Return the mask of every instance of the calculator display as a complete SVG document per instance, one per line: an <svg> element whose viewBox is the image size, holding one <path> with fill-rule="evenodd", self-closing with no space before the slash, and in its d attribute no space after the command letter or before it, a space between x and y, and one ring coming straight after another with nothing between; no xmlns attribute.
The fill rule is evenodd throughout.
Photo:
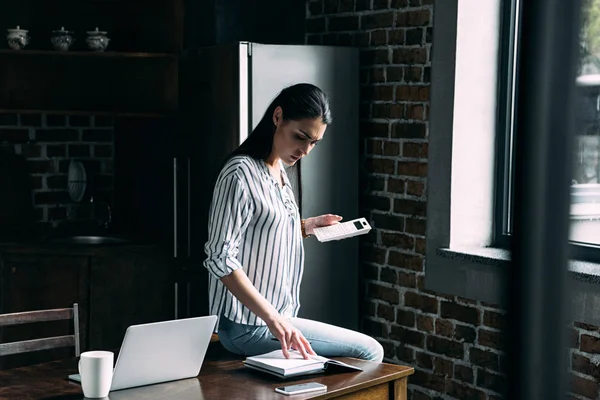
<svg viewBox="0 0 600 400"><path fill-rule="evenodd" d="M361 222L359 221L355 221L354 224L357 230L358 229L363 229L363 226Z"/></svg>

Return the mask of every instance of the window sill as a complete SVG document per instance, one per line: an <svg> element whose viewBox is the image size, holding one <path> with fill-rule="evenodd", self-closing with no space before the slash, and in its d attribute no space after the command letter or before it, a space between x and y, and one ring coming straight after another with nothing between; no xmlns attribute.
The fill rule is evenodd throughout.
<svg viewBox="0 0 600 400"><path fill-rule="evenodd" d="M510 260L510 253L507 249L491 248L438 248L432 260L427 259L426 288L434 291L476 300L482 301L502 307L506 307L505 279ZM600 264L575 260L570 260L569 267L571 282L571 294L573 301L571 313L574 320L589 324L600 325L600 313L597 305L600 305ZM430 273L430 270L439 270L443 268L445 273ZM442 277L435 280L431 277Z"/></svg>

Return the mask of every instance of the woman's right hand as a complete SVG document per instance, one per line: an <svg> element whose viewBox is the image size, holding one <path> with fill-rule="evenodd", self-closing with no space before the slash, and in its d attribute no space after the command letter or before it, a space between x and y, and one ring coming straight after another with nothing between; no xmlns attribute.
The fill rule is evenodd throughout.
<svg viewBox="0 0 600 400"><path fill-rule="evenodd" d="M267 321L265 321L272 334L280 341L283 354L286 358L289 358L289 349L291 348L300 352L305 359L309 359L309 355L316 355L308 341L299 330L292 325L286 318L280 315L278 315Z"/></svg>

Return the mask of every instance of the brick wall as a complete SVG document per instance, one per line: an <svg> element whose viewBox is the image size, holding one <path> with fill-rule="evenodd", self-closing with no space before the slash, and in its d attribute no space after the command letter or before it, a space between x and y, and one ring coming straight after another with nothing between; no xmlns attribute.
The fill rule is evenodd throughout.
<svg viewBox="0 0 600 400"><path fill-rule="evenodd" d="M90 216L90 209L82 210L92 193L105 200L110 200L113 187L113 117L86 115L20 114L0 114L0 146L24 157L32 180L32 193L35 210L35 218L38 223L50 225L54 227L68 220L74 222L87 220ZM70 199L67 189L67 172L71 160L80 161L85 167L89 182L85 197L79 205Z"/></svg>
<svg viewBox="0 0 600 400"><path fill-rule="evenodd" d="M361 214L368 218L374 229L363 239L361 251L363 282L363 330L378 339L384 345L387 361L413 365L416 371L409 381L409 400L460 399L499 400L506 384L504 344L505 312L494 305L435 293L424 289L424 271L428 137L428 121L432 40L433 0L307 0L306 42L310 44L349 45L361 48L361 123L362 183ZM576 323L571 329L571 399L597 399L600 374L600 328Z"/></svg>

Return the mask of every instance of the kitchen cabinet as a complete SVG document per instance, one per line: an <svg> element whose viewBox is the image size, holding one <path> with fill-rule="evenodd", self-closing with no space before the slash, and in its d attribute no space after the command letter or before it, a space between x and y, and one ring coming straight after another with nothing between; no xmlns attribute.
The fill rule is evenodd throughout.
<svg viewBox="0 0 600 400"><path fill-rule="evenodd" d="M120 346L127 327L131 325L173 319L174 313L174 301L172 269L168 258L158 247L147 245L94 246L22 245L0 245L0 312L5 313L44 309L69 307L75 302L79 303L80 317L81 351L100 349L114 349ZM6 342L73 333L72 321L59 321L0 328L0 341ZM0 358L0 370L72 356L74 348L65 348L9 356Z"/></svg>

